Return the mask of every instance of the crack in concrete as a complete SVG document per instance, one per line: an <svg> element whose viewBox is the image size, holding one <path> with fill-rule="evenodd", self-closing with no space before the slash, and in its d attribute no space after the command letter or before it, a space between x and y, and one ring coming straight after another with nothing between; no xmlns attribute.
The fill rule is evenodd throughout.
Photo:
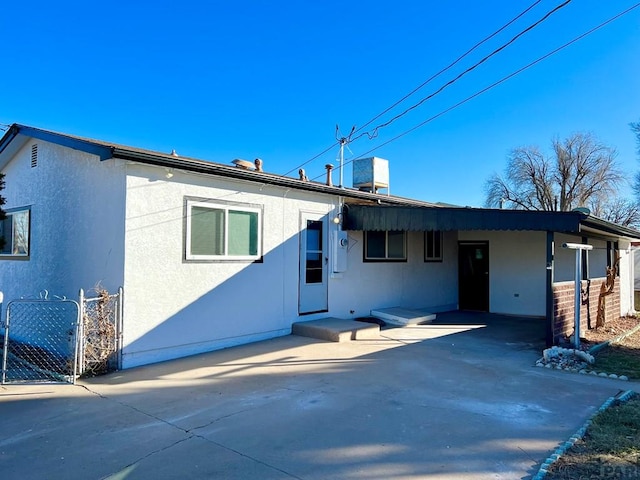
<svg viewBox="0 0 640 480"><path fill-rule="evenodd" d="M232 413L218 417L214 419L207 423L197 426L191 428L187 430L183 430L187 433L191 433L195 430L205 428L213 424L222 420L227 419L236 415L250 411L254 410L259 407L252 407Z"/></svg>
<svg viewBox="0 0 640 480"><path fill-rule="evenodd" d="M194 437L192 434L191 436L176 441L169 445L162 447L150 452L124 467L117 472L108 475L100 478L102 480L113 479L118 478L117 475L122 472L129 469L135 465L152 456L161 452L169 449Z"/></svg>
<svg viewBox="0 0 640 480"><path fill-rule="evenodd" d="M300 480L304 479L284 470L272 465L220 443L199 434L193 433L193 430L205 427L195 427L188 430L164 419L144 411L134 406L113 398L103 395L98 392L94 391L85 385L77 384L80 387L104 400L112 401L122 406L154 419L160 422L175 428L188 435L188 437L178 440L170 445L152 451L121 469L120 471L101 478L101 480L106 480L110 478L115 479L117 474L128 469L149 457L173 447L183 442L193 438L197 438L238 455L269 468L284 474L293 479ZM212 421L209 425L214 423L222 419L257 408L255 407L222 417Z"/></svg>

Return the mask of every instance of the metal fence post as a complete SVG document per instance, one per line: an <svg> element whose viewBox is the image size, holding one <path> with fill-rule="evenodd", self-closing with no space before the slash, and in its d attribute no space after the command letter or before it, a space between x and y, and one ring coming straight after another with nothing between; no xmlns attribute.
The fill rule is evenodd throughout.
<svg viewBox="0 0 640 480"><path fill-rule="evenodd" d="M123 328L124 301L123 294L123 287L119 287L118 292L118 316L116 328L116 332L117 337L116 341L117 355L117 368L118 370L122 369Z"/></svg>
<svg viewBox="0 0 640 480"><path fill-rule="evenodd" d="M9 325L9 319L8 314L5 319L4 326L3 346L2 365L1 379L0 384L5 384L6 380L7 356L8 347ZM0 292L0 319L1 317L1 308L3 301L3 294L4 293Z"/></svg>
<svg viewBox="0 0 640 480"><path fill-rule="evenodd" d="M77 358L78 358L77 365L78 363L78 375L82 375L84 372L84 367L85 361L84 357L85 349L84 341L85 337L84 332L84 323L85 299L84 290L81 288L79 291L79 313L78 344L79 345Z"/></svg>

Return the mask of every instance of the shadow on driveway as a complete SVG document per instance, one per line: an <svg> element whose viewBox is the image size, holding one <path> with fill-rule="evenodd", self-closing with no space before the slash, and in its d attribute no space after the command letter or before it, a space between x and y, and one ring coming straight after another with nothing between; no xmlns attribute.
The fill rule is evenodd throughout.
<svg viewBox="0 0 640 480"><path fill-rule="evenodd" d="M634 388L631 384L532 367L544 346L544 321L455 312L440 315L434 324L382 330L380 338L337 344L290 336L116 373L84 381L78 386L8 386L0 389L0 470L6 478L83 478L154 479L172 478L279 479L526 479L557 444L565 440L609 397L622 388Z"/></svg>

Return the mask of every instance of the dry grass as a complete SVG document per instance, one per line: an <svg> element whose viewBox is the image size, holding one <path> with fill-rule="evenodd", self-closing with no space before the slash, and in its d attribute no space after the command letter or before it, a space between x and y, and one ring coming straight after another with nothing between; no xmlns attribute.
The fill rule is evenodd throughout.
<svg viewBox="0 0 640 480"><path fill-rule="evenodd" d="M618 342L613 343L597 352L596 357L595 370L621 375L625 375L630 379L640 379L640 330ZM632 330L640 324L640 319L633 317L623 317L613 322L609 322L599 329L595 330L588 330L584 333L585 341L589 344L594 344L612 340L621 335Z"/></svg>
<svg viewBox="0 0 640 480"><path fill-rule="evenodd" d="M595 417L584 438L579 441L551 466L545 480L566 480L615 478L620 479L640 479L640 396L636 395L627 402L620 404L615 404Z"/></svg>
<svg viewBox="0 0 640 480"><path fill-rule="evenodd" d="M610 479L640 480L640 395L636 394L628 402L613 405L596 416L583 439L579 441L552 465L545 480L573 480ZM626 375L631 379L640 379L640 330L619 342L608 346L597 352L595 366L596 370L621 375ZM609 323L597 330L588 330L584 335L587 343L593 344L609 341L639 325L640 320L634 317L627 317Z"/></svg>

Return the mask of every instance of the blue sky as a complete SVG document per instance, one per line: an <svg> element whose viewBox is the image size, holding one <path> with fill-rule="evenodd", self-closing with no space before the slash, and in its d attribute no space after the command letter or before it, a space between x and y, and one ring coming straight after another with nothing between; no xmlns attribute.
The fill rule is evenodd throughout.
<svg viewBox="0 0 640 480"><path fill-rule="evenodd" d="M534 2L501 0L441 2L427 0L287 2L269 1L116 1L108 2L64 1L8 2L0 18L3 43L0 79L0 124L18 123L160 151L225 163L237 158L262 158L267 172L297 176L297 167L334 144L336 123L344 135L371 119ZM503 170L510 149L535 144L546 150L554 136L565 137L579 131L591 131L603 142L617 148L619 164L632 175L640 169L629 122L640 120L640 7L632 12L506 82L395 141L379 146L633 5L635 1L574 0L535 29L424 104L383 129L375 139L359 138L344 152L347 160L365 154L389 159L391 194L478 207L484 202L484 183L491 173ZM532 24L563 1L542 0L519 21L419 91L375 125L415 103ZM338 146L305 166L309 178L321 177L326 163L337 164ZM345 167L345 185L350 186L351 165Z"/></svg>

